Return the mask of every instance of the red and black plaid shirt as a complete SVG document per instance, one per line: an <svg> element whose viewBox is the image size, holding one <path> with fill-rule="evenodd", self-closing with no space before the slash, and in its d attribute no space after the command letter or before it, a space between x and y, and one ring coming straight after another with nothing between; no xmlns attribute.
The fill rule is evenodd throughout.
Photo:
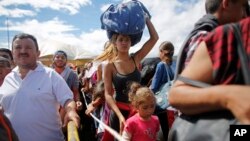
<svg viewBox="0 0 250 141"><path fill-rule="evenodd" d="M208 51L212 61L213 67L213 74L214 84L231 84L235 83L236 76L237 72L237 70L240 70L240 61L238 57L237 49L235 45L236 40L234 36L232 27L231 26L228 28L224 28L227 26L221 26L217 28L207 36L204 40L206 43ZM243 44L248 56L250 56L250 17L248 17L240 22L241 34L242 32L242 38Z"/></svg>

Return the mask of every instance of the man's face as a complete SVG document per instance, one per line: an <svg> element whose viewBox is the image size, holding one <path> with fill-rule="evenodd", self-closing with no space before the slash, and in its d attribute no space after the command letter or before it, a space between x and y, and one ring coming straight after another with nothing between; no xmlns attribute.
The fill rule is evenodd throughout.
<svg viewBox="0 0 250 141"><path fill-rule="evenodd" d="M36 48L34 41L32 39L28 38L21 39L17 38L13 43L13 47L12 51L13 57L15 64L21 68L30 69L35 69L36 65L36 62L40 54L40 53Z"/></svg>
<svg viewBox="0 0 250 141"><path fill-rule="evenodd" d="M65 55L61 53L56 54L54 57L54 61L53 59L55 67L60 68L64 68L66 66L67 60Z"/></svg>

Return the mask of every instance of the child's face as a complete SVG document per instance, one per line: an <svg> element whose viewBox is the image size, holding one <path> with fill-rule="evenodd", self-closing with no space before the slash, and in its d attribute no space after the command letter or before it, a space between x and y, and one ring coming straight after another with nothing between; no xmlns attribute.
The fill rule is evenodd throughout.
<svg viewBox="0 0 250 141"><path fill-rule="evenodd" d="M146 120L148 120L154 112L155 108L155 101L153 100L149 100L139 105L138 106L137 110L140 116L141 117Z"/></svg>

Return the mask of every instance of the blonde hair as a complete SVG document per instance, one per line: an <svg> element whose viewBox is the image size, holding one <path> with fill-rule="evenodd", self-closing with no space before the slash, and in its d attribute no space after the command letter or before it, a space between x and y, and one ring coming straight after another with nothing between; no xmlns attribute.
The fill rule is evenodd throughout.
<svg viewBox="0 0 250 141"><path fill-rule="evenodd" d="M149 101L150 100L154 100L156 103L156 100L152 91L147 87L142 87L139 83L135 82L134 82L130 85L129 96L129 100L134 107L138 107L140 105Z"/></svg>
<svg viewBox="0 0 250 141"><path fill-rule="evenodd" d="M93 60L98 61L103 61L107 60L109 61L113 61L114 59L117 55L117 49L114 43L115 43L115 42L117 38L118 34L113 34L111 39L110 40L110 41L105 42L104 47L104 52L98 56Z"/></svg>

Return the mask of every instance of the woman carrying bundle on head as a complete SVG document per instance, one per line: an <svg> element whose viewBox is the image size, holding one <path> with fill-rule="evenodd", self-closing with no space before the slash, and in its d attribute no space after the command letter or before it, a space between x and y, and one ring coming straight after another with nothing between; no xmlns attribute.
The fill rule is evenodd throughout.
<svg viewBox="0 0 250 141"><path fill-rule="evenodd" d="M110 126L118 132L122 133L125 124L125 120L130 114L129 108L130 106L128 97L128 93L126 92L127 84L133 81L140 82L141 78L139 69L139 65L142 59L146 56L156 43L158 39L158 35L154 27L149 18L149 16L145 16L145 13L141 7L141 15L135 20L129 20L130 22L134 22L139 19L143 20L147 26L149 33L150 37L144 44L141 49L135 52L133 56L129 54L129 48L139 42L142 32L133 34L128 34L132 32L125 33L121 31L116 30L111 32L110 29L106 28L108 35L110 38L110 42L109 46L113 47L115 51L115 56L113 60L107 64L104 68L105 99L107 103L110 107L111 111L109 119ZM140 3L137 1L132 1L129 3L123 4L123 7L117 7L120 8L125 8L125 11L129 7L130 12L134 10L129 6ZM103 22L108 21L102 18L105 18L105 13L101 17ZM131 29L133 23L128 22L127 24ZM125 19L124 15L118 15L117 19L118 18L124 18ZM102 23L103 27L107 27L105 23ZM115 91L115 93L113 97L113 87ZM138 10L136 6L133 8ZM118 21L122 21L122 19Z"/></svg>

